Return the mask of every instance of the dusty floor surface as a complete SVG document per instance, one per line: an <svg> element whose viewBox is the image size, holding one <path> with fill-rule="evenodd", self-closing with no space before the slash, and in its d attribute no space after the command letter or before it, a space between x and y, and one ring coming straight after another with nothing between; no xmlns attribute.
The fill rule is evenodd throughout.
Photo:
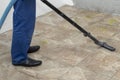
<svg viewBox="0 0 120 80"><path fill-rule="evenodd" d="M33 54L28 55L34 58L42 60L43 62L42 66L31 68L19 67L15 67L11 65L10 49L11 49L12 31L9 31L0 35L0 80L120 80L120 27L120 17L116 16L113 16L106 14L79 9L69 6L62 6L61 10L76 22L88 31L89 31L98 39L102 41L105 41L116 48L116 52L111 52L98 46L93 43L93 41L88 38L84 37L83 34L66 21L55 13L56 12L51 12L37 18L36 23L36 27L31 45L39 45L41 46L41 50Z"/></svg>

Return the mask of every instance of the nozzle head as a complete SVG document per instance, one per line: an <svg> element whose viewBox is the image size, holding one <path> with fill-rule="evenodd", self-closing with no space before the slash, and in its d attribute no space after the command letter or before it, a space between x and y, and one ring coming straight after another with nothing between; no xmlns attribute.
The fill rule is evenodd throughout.
<svg viewBox="0 0 120 80"><path fill-rule="evenodd" d="M111 51L115 51L116 49L113 47L104 42L100 42L96 43L96 44L102 47Z"/></svg>

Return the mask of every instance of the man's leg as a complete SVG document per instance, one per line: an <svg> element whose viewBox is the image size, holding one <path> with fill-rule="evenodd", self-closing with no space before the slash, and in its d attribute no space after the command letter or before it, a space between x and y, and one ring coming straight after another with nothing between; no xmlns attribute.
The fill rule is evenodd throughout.
<svg viewBox="0 0 120 80"><path fill-rule="evenodd" d="M35 22L36 3L35 0L18 0L14 6L13 22L13 33L12 48L11 52L12 56L12 63L14 64L18 64L24 61L28 58L27 53L28 49L30 46L31 41L34 30Z"/></svg>

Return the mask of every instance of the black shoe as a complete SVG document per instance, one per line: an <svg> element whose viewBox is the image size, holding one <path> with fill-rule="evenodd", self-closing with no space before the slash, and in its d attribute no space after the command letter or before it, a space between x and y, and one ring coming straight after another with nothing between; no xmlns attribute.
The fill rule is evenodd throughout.
<svg viewBox="0 0 120 80"><path fill-rule="evenodd" d="M27 60L18 64L12 64L15 66L20 66L29 67L33 67L40 66L42 63L42 61L36 60L29 58Z"/></svg>
<svg viewBox="0 0 120 80"><path fill-rule="evenodd" d="M38 51L40 48L40 46L31 46L28 50L27 54L28 53L32 53Z"/></svg>

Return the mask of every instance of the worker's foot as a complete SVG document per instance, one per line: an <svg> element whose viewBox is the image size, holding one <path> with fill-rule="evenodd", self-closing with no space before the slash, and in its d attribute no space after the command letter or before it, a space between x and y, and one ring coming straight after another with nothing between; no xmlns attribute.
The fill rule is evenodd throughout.
<svg viewBox="0 0 120 80"><path fill-rule="evenodd" d="M27 60L22 62L18 64L12 64L15 66L20 66L29 67L33 67L40 66L42 63L42 61L38 60L33 60L35 59L28 58Z"/></svg>
<svg viewBox="0 0 120 80"><path fill-rule="evenodd" d="M28 53L32 53L38 51L40 48L40 46L32 46L28 49Z"/></svg>

